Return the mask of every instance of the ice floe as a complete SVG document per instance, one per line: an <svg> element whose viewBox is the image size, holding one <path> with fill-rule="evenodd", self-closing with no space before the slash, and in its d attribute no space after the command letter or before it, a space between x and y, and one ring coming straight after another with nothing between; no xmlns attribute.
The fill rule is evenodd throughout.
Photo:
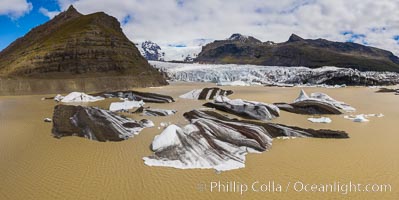
<svg viewBox="0 0 399 200"><path fill-rule="evenodd" d="M103 142L108 141L120 141L125 140L138 134L142 129L146 128L153 127L154 123L150 120L144 119L137 121L126 117L120 116L113 112L94 107L88 107L68 105L58 105L54 108L53 125L52 132L55 137L59 138L67 136L75 136L84 137L89 139Z"/></svg>
<svg viewBox="0 0 399 200"><path fill-rule="evenodd" d="M338 108L343 110L347 112L353 112L357 110L344 102L338 101L332 98L326 94L322 93L312 93L309 99L316 99L322 101L327 102L332 104Z"/></svg>
<svg viewBox="0 0 399 200"><path fill-rule="evenodd" d="M357 115L348 115L344 116L345 119L352 120L354 122L360 122L360 123L364 122L368 122L370 121L369 118L371 117L375 117L380 118L385 116L382 114L359 114Z"/></svg>
<svg viewBox="0 0 399 200"><path fill-rule="evenodd" d="M244 118L263 120L270 120L279 117L280 111L278 107L272 104L268 104L260 102L243 100L241 99L236 99L232 100L227 97L222 96L218 96L213 102L207 102L204 106L213 108L233 114L237 115Z"/></svg>
<svg viewBox="0 0 399 200"><path fill-rule="evenodd" d="M318 118L308 118L308 120L314 123L331 123L332 121L330 118L326 117L322 117Z"/></svg>
<svg viewBox="0 0 399 200"><path fill-rule="evenodd" d="M154 151L162 150L162 148L166 148L170 146L178 145L179 143L179 139L177 133L177 131L182 131L179 127L173 124L171 125L170 125L159 135L155 136L154 140L153 140L151 148Z"/></svg>
<svg viewBox="0 0 399 200"><path fill-rule="evenodd" d="M344 112L352 112L356 109L352 107L344 102L338 101L323 93L312 93L309 97L303 89L302 89L298 97L294 101L294 102L289 104L285 103L275 103L280 109L285 111L290 112L301 114L341 114Z"/></svg>
<svg viewBox="0 0 399 200"><path fill-rule="evenodd" d="M116 102L112 102L110 105L109 110L112 111L126 111L134 108L138 108L142 107L145 103L144 104L143 100L139 100L141 101L132 101Z"/></svg>
<svg viewBox="0 0 399 200"><path fill-rule="evenodd" d="M187 99L204 100L208 100L213 99L218 96L227 96L233 94L233 91L229 90L225 90L215 87L214 88L210 88L196 89L179 96L180 98Z"/></svg>
<svg viewBox="0 0 399 200"><path fill-rule="evenodd" d="M161 94L145 92L133 91L118 91L114 92L104 92L95 94L95 95L102 96L108 98L113 98L117 97L119 98L126 99L134 101L141 101L155 103L169 103L174 102L174 99L170 96Z"/></svg>
<svg viewBox="0 0 399 200"><path fill-rule="evenodd" d="M93 96L80 92L72 92L65 96L63 96L59 94L54 97L54 100L58 102L68 103L81 102L92 102L101 101L105 99L102 97L97 96Z"/></svg>
<svg viewBox="0 0 399 200"><path fill-rule="evenodd" d="M175 110L159 109L155 109L140 107L140 108L133 112L134 113L138 113L144 116L168 116L173 115L178 112Z"/></svg>

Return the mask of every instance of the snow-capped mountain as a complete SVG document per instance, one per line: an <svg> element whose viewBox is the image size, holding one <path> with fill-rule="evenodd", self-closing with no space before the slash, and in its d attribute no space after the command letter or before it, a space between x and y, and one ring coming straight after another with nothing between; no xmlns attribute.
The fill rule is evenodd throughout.
<svg viewBox="0 0 399 200"><path fill-rule="evenodd" d="M147 41L140 43L136 43L136 45L140 51L143 56L148 60L161 61L173 61L192 62L194 58L196 58L201 51L203 46L209 43L215 41L210 39L195 39L195 40L173 43L160 43L158 44L151 41Z"/></svg>
<svg viewBox="0 0 399 200"><path fill-rule="evenodd" d="M136 45L142 55L148 60L163 61L164 59L164 53L159 45L151 41L144 41L146 42L138 43Z"/></svg>
<svg viewBox="0 0 399 200"><path fill-rule="evenodd" d="M262 43L261 41L251 36L244 35L237 33L233 34L226 40L234 41L237 41L246 43L247 42L258 43Z"/></svg>

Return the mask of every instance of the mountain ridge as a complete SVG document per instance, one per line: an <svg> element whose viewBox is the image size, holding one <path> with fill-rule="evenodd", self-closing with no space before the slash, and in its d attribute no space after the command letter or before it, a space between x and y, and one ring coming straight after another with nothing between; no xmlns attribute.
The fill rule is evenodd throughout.
<svg viewBox="0 0 399 200"><path fill-rule="evenodd" d="M52 88L50 92L60 92L64 90L79 89L101 90L116 89L128 89L127 87L157 86L168 84L161 73L150 65L133 43L124 34L117 19L102 12L98 12L86 15L81 14L71 5L66 11L62 12L51 20L33 29L24 36L16 40L0 53L0 84L12 87L13 83L6 83L6 79L39 79L60 80L59 82L47 81L59 86ZM33 81L23 80L21 83L30 94L32 86L38 84ZM75 82L76 87L64 87L61 79L69 79L64 82L70 81ZM106 76L115 83L115 87L109 85L106 81ZM100 80L104 82L95 83L97 77L105 77ZM120 76L120 83L116 82ZM11 87L5 89L12 91ZM18 92L23 93L23 88ZM47 91L38 89L42 92Z"/></svg>
<svg viewBox="0 0 399 200"><path fill-rule="evenodd" d="M286 42L276 43L268 41L263 43L255 38L250 41L225 39L227 40L217 40L204 46L195 61L202 63L225 64L248 64L274 66L304 66L312 68L316 68L324 66L332 66L357 69L363 71L388 71L399 72L399 58L391 52L377 48L349 42L335 42L322 39L304 39L297 35L292 34Z"/></svg>
<svg viewBox="0 0 399 200"><path fill-rule="evenodd" d="M107 76L112 75L136 75L140 73L148 73L156 75L157 71L149 65L147 61L143 58L135 46L123 33L119 22L113 17L101 12L85 15L80 14L72 5L68 10L61 13L48 22L33 29L23 37L18 39L0 53L0 75L4 76L15 77L57 78L73 76L90 77L94 74Z"/></svg>

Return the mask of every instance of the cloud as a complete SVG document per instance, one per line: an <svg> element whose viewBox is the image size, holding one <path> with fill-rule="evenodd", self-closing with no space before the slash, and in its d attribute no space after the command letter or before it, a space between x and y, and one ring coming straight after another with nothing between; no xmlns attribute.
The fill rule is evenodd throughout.
<svg viewBox="0 0 399 200"><path fill-rule="evenodd" d="M41 7L39 10L39 12L46 16L50 19L54 18L54 17L60 13L59 11L49 11L48 9Z"/></svg>
<svg viewBox="0 0 399 200"><path fill-rule="evenodd" d="M281 0L277 1L241 0L164 0L155 2L151 0L127 0L114 3L108 0L58 0L60 6L64 11L71 3L80 11L85 14L102 11L114 16L122 23L122 27L127 36L134 41L152 40L158 43L166 43L184 41L201 38L225 39L233 33L240 33L256 37L264 41L268 40L278 42L286 41L291 33L295 33L305 38L323 38L336 41L351 41L365 44L389 50L399 55L399 48L398 41L394 39L399 33L399 16L397 12L399 8L399 1L391 0L301 0ZM352 34L342 34L346 32Z"/></svg>
<svg viewBox="0 0 399 200"><path fill-rule="evenodd" d="M32 9L33 8L32 3L28 2L25 0L0 0L0 15L5 15L9 17L14 20L17 19L30 12Z"/></svg>

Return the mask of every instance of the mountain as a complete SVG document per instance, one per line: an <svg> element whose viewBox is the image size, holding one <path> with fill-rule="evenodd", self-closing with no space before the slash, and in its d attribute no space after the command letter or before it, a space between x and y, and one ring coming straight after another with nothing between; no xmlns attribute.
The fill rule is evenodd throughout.
<svg viewBox="0 0 399 200"><path fill-rule="evenodd" d="M164 61L164 59L165 53L164 53L159 45L151 41L146 41L142 43L137 43L136 46L139 50L142 55L148 60L159 61Z"/></svg>
<svg viewBox="0 0 399 200"><path fill-rule="evenodd" d="M231 36L231 37L226 40L228 40L233 42L248 43L255 44L262 43L261 41L251 36L247 36L236 33L232 35Z"/></svg>
<svg viewBox="0 0 399 200"><path fill-rule="evenodd" d="M117 19L102 12L85 15L80 14L72 5L67 10L61 13L48 22L33 29L23 37L15 41L0 53L0 77L11 79L72 79L75 81L80 78L84 79L77 82L88 81L84 78L100 78L105 81L104 77L109 77L114 80L121 76L120 80L126 80L130 79L129 82L122 83L114 82L115 85L125 85L138 86L159 85L166 84L165 80L159 72L151 66L134 45L124 34ZM98 88L103 84L100 82L87 82L86 86L91 85L89 89L109 89L107 88ZM77 86L74 89L82 89Z"/></svg>
<svg viewBox="0 0 399 200"><path fill-rule="evenodd" d="M214 40L208 39L196 39L187 41L175 43L166 43L158 44L154 42L150 41L146 41L141 43L137 43L135 44L140 51L140 52L147 60L160 61L167 61L188 62L192 62L198 55L201 51L202 47L203 46L213 41Z"/></svg>
<svg viewBox="0 0 399 200"><path fill-rule="evenodd" d="M272 66L304 66L312 68L316 68L324 66L334 66L344 68L353 68L362 71L388 71L399 72L399 58L392 53L388 51L376 48L349 42L334 42L323 39L304 39L294 34L291 35L287 42L280 43L268 42L263 42L251 36L244 36L240 34L234 34L226 40L218 40L204 46L195 61L202 63L227 64L248 64Z"/></svg>

